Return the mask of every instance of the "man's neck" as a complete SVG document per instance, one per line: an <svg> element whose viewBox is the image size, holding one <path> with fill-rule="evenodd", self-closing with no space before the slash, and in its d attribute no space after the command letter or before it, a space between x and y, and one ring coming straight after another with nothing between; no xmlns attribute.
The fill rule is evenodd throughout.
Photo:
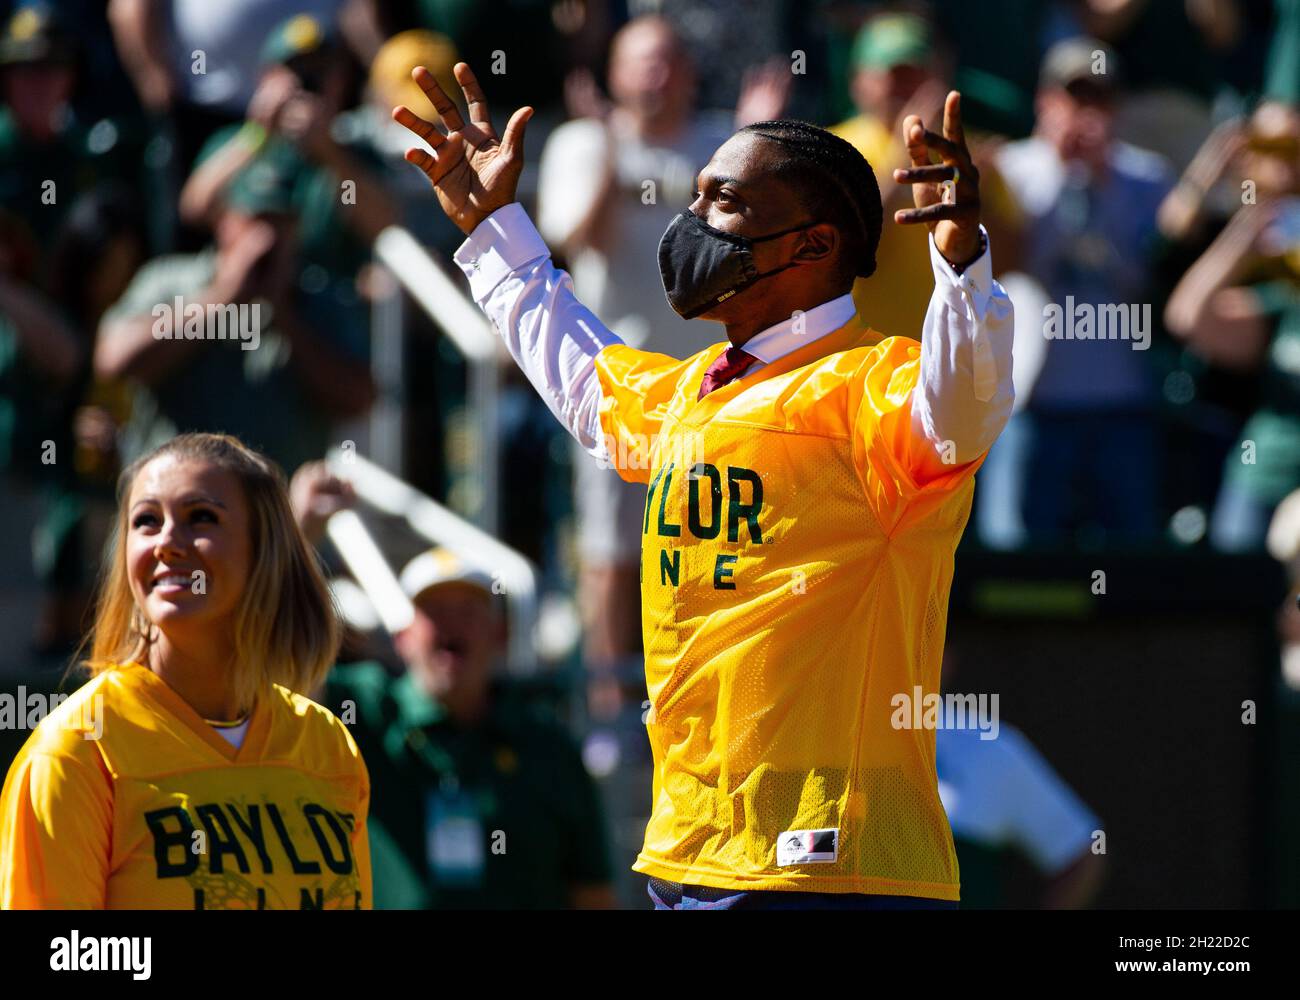
<svg viewBox="0 0 1300 1000"><path fill-rule="evenodd" d="M790 319L798 313L805 313L840 297L846 293L838 290L808 296L803 304L791 306L785 304L761 310L752 316L748 316L733 322L725 322L725 327L728 339L733 346L740 348L755 337L777 325Z"/></svg>

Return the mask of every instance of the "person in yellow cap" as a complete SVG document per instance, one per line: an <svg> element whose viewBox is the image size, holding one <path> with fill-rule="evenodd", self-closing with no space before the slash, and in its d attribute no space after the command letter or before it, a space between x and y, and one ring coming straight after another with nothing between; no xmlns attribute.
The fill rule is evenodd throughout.
<svg viewBox="0 0 1300 1000"><path fill-rule="evenodd" d="M453 85L452 67L458 59L456 48L448 36L423 29L412 29L396 34L381 45L370 65L364 101L357 107L343 111L336 117L331 130L340 143L363 150L374 165L376 178L394 205L403 223L426 246L449 255L459 241L455 227L443 219L415 209L427 190L421 178L410 170L403 158L410 134L391 119L391 107L417 98L420 90L411 79L411 71L422 64L448 85Z"/></svg>

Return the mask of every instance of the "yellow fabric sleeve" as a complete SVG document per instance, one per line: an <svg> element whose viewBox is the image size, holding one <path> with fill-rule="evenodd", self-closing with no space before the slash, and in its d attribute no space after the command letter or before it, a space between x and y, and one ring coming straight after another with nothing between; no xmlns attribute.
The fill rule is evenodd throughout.
<svg viewBox="0 0 1300 1000"><path fill-rule="evenodd" d="M366 765L351 735L344 729L348 744L354 755L360 772L360 785L361 791L355 815L355 822L351 840L353 854L361 889L361 909L374 909L373 885L368 826L368 814L370 798L370 782Z"/></svg>
<svg viewBox="0 0 1300 1000"><path fill-rule="evenodd" d="M97 760L82 761L72 756L47 750L25 748L11 767L0 798L0 909L104 909L111 859L112 781Z"/></svg>
<svg viewBox="0 0 1300 1000"><path fill-rule="evenodd" d="M650 476L650 456L661 431L665 415L675 397L685 374L699 356L682 362L666 355L637 350L621 344L605 348L596 356L596 368L602 391L599 415L606 446L612 462L620 477L629 482L648 483Z"/></svg>
<svg viewBox="0 0 1300 1000"><path fill-rule="evenodd" d="M982 459L955 467L950 473L927 479L922 472L917 442L912 428L911 395L919 378L921 344L908 338L890 337L871 350L847 388L850 421L853 435L853 457L870 505L887 533L895 530L910 503L920 495L950 493L967 481L982 463Z"/></svg>

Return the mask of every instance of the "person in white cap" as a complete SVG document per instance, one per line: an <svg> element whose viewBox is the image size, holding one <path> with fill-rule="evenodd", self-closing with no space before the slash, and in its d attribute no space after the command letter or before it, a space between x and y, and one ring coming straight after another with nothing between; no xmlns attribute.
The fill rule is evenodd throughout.
<svg viewBox="0 0 1300 1000"><path fill-rule="evenodd" d="M458 723L468 726L479 723L488 712L493 667L505 646L505 621L500 601L494 600L491 576L467 564L449 550L434 548L419 555L406 565L399 578L403 590L417 607L414 622L396 637L396 646L417 684L427 695L441 703Z"/></svg>
<svg viewBox="0 0 1300 1000"><path fill-rule="evenodd" d="M507 635L502 596L494 592L492 577L446 549L432 549L414 558L400 573L400 585L415 607L414 622L396 636L395 645L408 669L396 679L378 662L337 667L323 697L348 723L370 769L377 834L371 834L376 902L378 908L521 909L604 908L614 905L605 825L598 793L570 736L515 684L497 673Z"/></svg>

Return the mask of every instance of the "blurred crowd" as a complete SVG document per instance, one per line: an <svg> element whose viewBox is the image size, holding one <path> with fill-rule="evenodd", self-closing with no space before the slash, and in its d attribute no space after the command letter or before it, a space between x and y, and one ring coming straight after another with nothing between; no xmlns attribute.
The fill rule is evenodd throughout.
<svg viewBox="0 0 1300 1000"><path fill-rule="evenodd" d="M373 260L376 235L400 224L444 263L463 238L439 212L424 177L402 159L411 137L389 117L397 103L436 119L409 71L424 64L452 95L457 60L474 66L499 124L520 104L536 107L520 194L583 301L630 345L682 357L722 338L717 327L676 317L663 298L655 250L668 221L691 200L696 173L737 126L788 116L823 124L856 145L875 169L887 211L876 275L853 292L862 316L886 335L919 336L931 289L923 229L888 222L911 197L891 176L908 158L899 136L905 115L936 119L948 89L961 89L996 272L1016 302L1016 414L982 467L968 545L1000 550L1211 547L1226 552L1263 551L1275 510L1300 487L1300 0L936 0L923 4L851 0L222 0L0 3L0 464L6 489L41 497L32 553L43 596L32 639L37 651L66 651L82 629L119 468L178 430L231 431L301 476L299 494L339 492L314 462L369 414L378 396L370 366L374 305L395 287ZM605 790L616 843L636 841L650 774L644 747L637 572L645 492L582 457L510 366L502 409L502 538L540 564L548 586L576 592L589 685L586 772L639 760L644 780ZM428 698L360 670L343 684L373 727L377 755L415 739L428 775L478 760L506 787L528 747L562 746L508 697L465 696L453 712L481 724L475 750L428 738L430 704L447 705L446 685L414 667L435 647L487 664L496 656L486 611L464 596L423 607L431 581L471 583L463 571L425 567L402 579L429 627L398 652ZM420 309L404 310L405 477L454 505L466 418L466 363ZM552 851L570 875L545 890L599 906L609 863L571 839L595 809L586 780L558 748L548 783L557 789ZM160 335L160 316L173 306L256 305L259 343ZM1034 849L1050 875L1070 868L1093 820L1049 775L1039 783L1062 819ZM454 782L438 801L448 886L482 865L455 832L467 808ZM396 844L393 864L423 848Z"/></svg>

